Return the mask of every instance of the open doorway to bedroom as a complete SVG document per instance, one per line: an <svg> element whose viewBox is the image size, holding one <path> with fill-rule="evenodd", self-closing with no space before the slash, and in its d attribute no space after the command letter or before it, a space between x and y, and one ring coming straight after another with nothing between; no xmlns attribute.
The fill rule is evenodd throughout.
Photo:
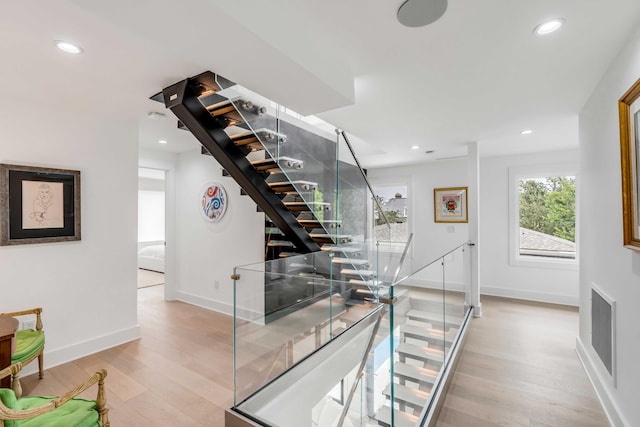
<svg viewBox="0 0 640 427"><path fill-rule="evenodd" d="M138 177L138 250L137 254L138 264L138 279L137 283L138 289L153 286L164 285L165 279L165 170L145 168L140 167Z"/></svg>

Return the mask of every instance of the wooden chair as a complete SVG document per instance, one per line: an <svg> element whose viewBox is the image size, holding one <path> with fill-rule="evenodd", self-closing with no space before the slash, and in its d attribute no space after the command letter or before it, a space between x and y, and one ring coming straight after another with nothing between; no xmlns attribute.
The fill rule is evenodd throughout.
<svg viewBox="0 0 640 427"><path fill-rule="evenodd" d="M4 315L14 317L31 315L35 315L35 329L19 330L16 333L16 347L11 359L12 364L20 362L23 366L38 358L39 370L39 378L42 379L44 375L43 355L45 340L41 316L42 308L36 308L22 311L6 313L1 313Z"/></svg>
<svg viewBox="0 0 640 427"><path fill-rule="evenodd" d="M12 383L12 389L0 389L0 427L36 427L59 426L94 427L109 427L108 412L104 387L104 380L107 374L106 370L100 370L89 377L85 382L59 397L53 397L33 396L20 398L16 396L20 391L19 373L22 368L22 363L16 363L0 371L0 379L12 375L14 379ZM95 383L99 385L96 400L88 400L76 397Z"/></svg>

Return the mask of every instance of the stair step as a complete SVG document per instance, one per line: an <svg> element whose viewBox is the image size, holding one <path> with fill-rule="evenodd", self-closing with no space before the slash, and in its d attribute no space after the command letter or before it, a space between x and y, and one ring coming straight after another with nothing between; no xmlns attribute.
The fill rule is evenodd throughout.
<svg viewBox="0 0 640 427"><path fill-rule="evenodd" d="M394 403L403 403L419 411L423 409L429 398L429 393L424 391L399 384L394 384ZM383 394L390 398L391 392L391 386L389 385L384 389Z"/></svg>
<svg viewBox="0 0 640 427"><path fill-rule="evenodd" d="M401 335L407 337L430 341L433 344L437 344L442 345L444 342L449 343L453 342L458 329L451 328L445 333L440 330L434 329L431 324L425 322L424 326L409 324L405 324L401 326Z"/></svg>
<svg viewBox="0 0 640 427"><path fill-rule="evenodd" d="M362 266L369 265L369 261L364 259L353 259L337 257L334 257L332 260L333 263L340 264L346 264L356 266Z"/></svg>
<svg viewBox="0 0 640 427"><path fill-rule="evenodd" d="M394 362L394 375L401 379L408 380L424 384L432 385L434 384L439 373L435 370L407 364L400 362Z"/></svg>
<svg viewBox="0 0 640 427"><path fill-rule="evenodd" d="M221 96L213 96L213 104L205 97L200 98L205 105L210 114L214 117L224 118L226 121L226 126L230 126L237 125L244 122L248 115L258 116L264 114L267 110L265 107L254 104L252 101L238 97L231 99L227 99L219 100Z"/></svg>
<svg viewBox="0 0 640 427"><path fill-rule="evenodd" d="M375 275L375 271L367 270L347 269L342 269L341 272L344 275L351 275L363 277L371 277Z"/></svg>
<svg viewBox="0 0 640 427"><path fill-rule="evenodd" d="M247 131L234 134L229 136L235 145L249 148L253 151L263 150L264 148L263 144L272 144L285 142L287 138L283 135L268 129L259 129L255 131Z"/></svg>
<svg viewBox="0 0 640 427"><path fill-rule="evenodd" d="M414 359L424 361L430 361L442 363L444 360L444 354L442 351L429 348L426 346L421 346L405 343L398 344L398 346L395 351L400 355Z"/></svg>
<svg viewBox="0 0 640 427"><path fill-rule="evenodd" d="M287 247L291 248L296 246L291 242L289 241L272 240L267 243L267 246L272 247Z"/></svg>
<svg viewBox="0 0 640 427"><path fill-rule="evenodd" d="M301 253L291 252L280 252L278 256L281 258L285 258L297 256L301 255ZM289 268L294 268L294 266L293 265L289 265Z"/></svg>
<svg viewBox="0 0 640 427"><path fill-rule="evenodd" d="M340 252L344 253L348 253L353 255L358 254L362 251L361 248L357 247L347 246L326 245L321 247L321 250L326 251Z"/></svg>
<svg viewBox="0 0 640 427"><path fill-rule="evenodd" d="M310 237L317 243L347 243L351 241L352 237L347 235L338 235L318 233L309 233Z"/></svg>
<svg viewBox="0 0 640 427"><path fill-rule="evenodd" d="M356 279L351 279L347 282L354 285L355 285L371 287L376 287L382 284L382 282L378 280L367 280L367 281Z"/></svg>
<svg viewBox="0 0 640 427"><path fill-rule="evenodd" d="M303 161L287 157L281 157L277 158L271 158L260 160L252 161L251 164L259 171L267 171L280 169L282 167L286 168L299 169L303 169Z"/></svg>
<svg viewBox="0 0 640 427"><path fill-rule="evenodd" d="M301 212L305 211L309 212L313 209L314 210L319 210L321 209L326 211L330 210L330 203L322 202L303 202L295 201L293 202L283 202L286 207L291 211L296 212Z"/></svg>
<svg viewBox="0 0 640 427"><path fill-rule="evenodd" d="M430 323L442 324L443 323L446 325L458 327L462 324L463 319L457 317L430 312L415 309L411 309L406 313L408 318Z"/></svg>
<svg viewBox="0 0 640 427"><path fill-rule="evenodd" d="M415 427L418 421L418 417L401 411L396 410L394 418L394 427ZM391 409L388 405L383 405L379 410L375 417L380 423L384 424L384 427L391 426Z"/></svg>
<svg viewBox="0 0 640 427"><path fill-rule="evenodd" d="M313 191L317 190L317 183L308 181L298 180L293 181L269 182L266 182L272 190L278 193L282 193L302 191Z"/></svg>
<svg viewBox="0 0 640 427"><path fill-rule="evenodd" d="M325 220L321 221L317 219L298 219L298 223L304 227L308 229L323 228L329 228L331 229L340 227L341 221L337 220Z"/></svg>

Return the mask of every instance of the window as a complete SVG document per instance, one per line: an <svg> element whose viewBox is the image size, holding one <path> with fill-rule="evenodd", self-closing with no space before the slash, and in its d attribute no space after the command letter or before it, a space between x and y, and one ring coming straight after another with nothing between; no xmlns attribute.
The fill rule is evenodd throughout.
<svg viewBox="0 0 640 427"><path fill-rule="evenodd" d="M576 185L575 168L568 165L548 167L536 171L534 168L510 170L511 200L511 242L510 259L512 264L530 264L550 263L560 265L575 265L576 255Z"/></svg>
<svg viewBox="0 0 640 427"><path fill-rule="evenodd" d="M410 233L409 229L408 186L406 185L384 185L374 186L373 190L383 213L390 225L390 229L386 224L376 204L374 214L376 240L385 241L397 242L397 250L402 251Z"/></svg>

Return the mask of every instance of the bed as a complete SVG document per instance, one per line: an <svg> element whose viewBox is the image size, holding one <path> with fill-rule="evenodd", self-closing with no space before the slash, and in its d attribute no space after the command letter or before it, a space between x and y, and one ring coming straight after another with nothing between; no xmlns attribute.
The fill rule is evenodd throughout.
<svg viewBox="0 0 640 427"><path fill-rule="evenodd" d="M138 242L138 268L165 273L165 241L150 241L148 242Z"/></svg>

